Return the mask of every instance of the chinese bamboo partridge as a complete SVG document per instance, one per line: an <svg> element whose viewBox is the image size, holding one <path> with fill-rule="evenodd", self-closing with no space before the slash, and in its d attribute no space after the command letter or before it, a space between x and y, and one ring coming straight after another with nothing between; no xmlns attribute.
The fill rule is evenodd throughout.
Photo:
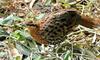
<svg viewBox="0 0 100 60"><path fill-rule="evenodd" d="M51 15L47 18L44 20L42 20L35 24L31 23L26 24L28 25L28 29L31 35L38 43L47 45L48 44L55 44L53 45L58 44L64 41L65 39L65 37L68 31L74 26L78 24L81 24L87 27L92 27L94 23L89 20L88 21L88 17L86 20L86 17L83 17L78 14L77 13L75 10L66 10L59 12L55 14Z"/></svg>

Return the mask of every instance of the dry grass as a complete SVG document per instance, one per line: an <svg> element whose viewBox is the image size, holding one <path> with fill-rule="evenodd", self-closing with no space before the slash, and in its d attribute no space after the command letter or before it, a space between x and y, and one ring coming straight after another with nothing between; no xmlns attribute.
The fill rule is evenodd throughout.
<svg viewBox="0 0 100 60"><path fill-rule="evenodd" d="M25 29L25 27L19 24L17 24L26 20L40 20L44 18L45 16L54 12L56 12L62 9L66 9L73 8L77 9L80 13L81 14L87 15L91 17L92 18L100 18L100 1L98 0L85 0L84 2L80 0L78 0L71 2L70 1L65 3L66 0L59 0L61 1L56 0L56 2L55 2L51 0L41 0L41 2L38 1L37 3L33 2L36 0L31 0L31 2L27 0L21 1L23 0L9 0L6 2L1 2L2 0L0 1L3 5L0 5L0 18L1 16L0 20L2 20L1 18L8 17L8 15L13 14L15 15L9 18L15 19L13 23L8 19L9 20L11 24L4 24L4 25L0 27L1 31L0 29L0 60L22 60L22 55L25 60L60 60L100 60L100 33L99 28L97 31L97 28L93 29L90 29L80 25L76 26L78 27L73 28L73 31L68 33L66 40L59 45L53 46L50 45L50 46L39 45L34 42L30 37L30 36ZM1 41L1 37L2 35L6 35L6 39L3 41ZM7 35L3 33L8 32L9 34ZM17 18L15 16L16 14ZM5 32L2 32L3 31Z"/></svg>

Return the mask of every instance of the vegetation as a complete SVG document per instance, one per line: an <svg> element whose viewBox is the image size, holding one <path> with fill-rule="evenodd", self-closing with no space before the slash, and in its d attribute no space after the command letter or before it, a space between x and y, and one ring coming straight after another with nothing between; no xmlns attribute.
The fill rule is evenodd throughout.
<svg viewBox="0 0 100 60"><path fill-rule="evenodd" d="M78 10L80 14L88 15L89 16L93 18L100 18L100 1L98 0L0 0L0 60L100 60L100 33L99 29L95 28L96 29L90 29L83 26L79 25L74 28L73 27L73 31L68 33L67 37L65 41L59 45L53 46L54 45L46 46L37 44L31 37L26 28L22 23L25 21L36 21L44 19L49 14L51 14L60 10L64 9L68 9L73 8Z"/></svg>

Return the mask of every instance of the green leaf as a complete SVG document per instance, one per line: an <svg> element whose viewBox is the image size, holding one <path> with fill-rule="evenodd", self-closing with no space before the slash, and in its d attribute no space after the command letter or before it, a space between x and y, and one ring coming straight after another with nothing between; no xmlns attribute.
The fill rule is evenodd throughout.
<svg viewBox="0 0 100 60"><path fill-rule="evenodd" d="M41 56L38 56L38 57L33 60L40 60L41 58Z"/></svg>
<svg viewBox="0 0 100 60"><path fill-rule="evenodd" d="M7 56L7 52L0 51L0 57L2 57Z"/></svg>
<svg viewBox="0 0 100 60"><path fill-rule="evenodd" d="M14 21L22 21L23 19L16 16L12 14L7 17L3 19L0 19L0 23L1 25L5 24L9 24L7 25L11 24L9 25L13 24Z"/></svg>
<svg viewBox="0 0 100 60"><path fill-rule="evenodd" d="M18 56L17 55L16 60L21 60L21 58L22 57Z"/></svg>
<svg viewBox="0 0 100 60"><path fill-rule="evenodd" d="M13 38L14 36L15 40L19 40L22 41L27 39L25 38L29 36L29 35L26 31L22 30L17 30L11 34Z"/></svg>
<svg viewBox="0 0 100 60"><path fill-rule="evenodd" d="M35 40L32 39L31 36L30 37L26 37L27 40L26 40L30 47L30 48L34 48L37 49Z"/></svg>
<svg viewBox="0 0 100 60"><path fill-rule="evenodd" d="M12 15L9 16L4 19L0 20L0 24L12 24L14 20L14 16Z"/></svg>
<svg viewBox="0 0 100 60"><path fill-rule="evenodd" d="M23 44L19 43L21 42L16 42L16 47L18 51L27 56L29 56L31 52L31 51L28 47Z"/></svg>
<svg viewBox="0 0 100 60"><path fill-rule="evenodd" d="M9 35L5 30L1 29L0 30L0 41L1 41L5 40L8 35L9 37Z"/></svg>
<svg viewBox="0 0 100 60"><path fill-rule="evenodd" d="M17 16L14 16L14 20L17 21L23 21L23 19Z"/></svg>
<svg viewBox="0 0 100 60"><path fill-rule="evenodd" d="M71 60L72 56L71 53L72 55L71 51L68 50L65 55L64 58L64 60Z"/></svg>
<svg viewBox="0 0 100 60"><path fill-rule="evenodd" d="M5 30L1 29L0 30L0 35L9 35Z"/></svg>

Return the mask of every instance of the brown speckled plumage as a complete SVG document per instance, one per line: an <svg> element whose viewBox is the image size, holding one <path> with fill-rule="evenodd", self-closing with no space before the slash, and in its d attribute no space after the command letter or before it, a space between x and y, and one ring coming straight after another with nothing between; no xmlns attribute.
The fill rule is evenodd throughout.
<svg viewBox="0 0 100 60"><path fill-rule="evenodd" d="M65 39L65 37L68 31L74 26L78 24L81 24L87 27L89 27L93 26L94 22L88 22L91 20L87 19L86 21L86 17L81 17L81 15L77 14L77 12L73 10L66 10L59 12L55 14L53 14L49 16L48 17L47 19L39 21L39 22L35 24L37 25L32 24L35 26L32 26L31 23L28 27L29 30L31 35L38 43L47 45L48 44L55 44L53 45L58 44L64 41ZM100 22L97 24L100 25Z"/></svg>

